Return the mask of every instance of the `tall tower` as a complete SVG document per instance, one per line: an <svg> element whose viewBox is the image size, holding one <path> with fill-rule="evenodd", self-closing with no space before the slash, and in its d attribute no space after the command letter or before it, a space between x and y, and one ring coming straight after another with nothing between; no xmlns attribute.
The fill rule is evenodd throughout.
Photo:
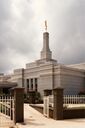
<svg viewBox="0 0 85 128"><path fill-rule="evenodd" d="M49 44L49 33L47 31L47 22L45 20L45 28L46 32L43 33L43 48L41 52L41 59L50 60L52 59L52 52L50 51Z"/></svg>

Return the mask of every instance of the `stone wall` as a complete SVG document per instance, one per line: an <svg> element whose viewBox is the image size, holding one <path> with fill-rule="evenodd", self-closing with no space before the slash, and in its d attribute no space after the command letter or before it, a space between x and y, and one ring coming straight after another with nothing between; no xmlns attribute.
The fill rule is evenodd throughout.
<svg viewBox="0 0 85 128"><path fill-rule="evenodd" d="M52 75L44 75L39 77L38 90L41 94L43 97L44 93L44 90L47 89L52 89Z"/></svg>
<svg viewBox="0 0 85 128"><path fill-rule="evenodd" d="M75 95L73 94L78 94L81 90L85 89L85 85L83 84L85 84L85 80L84 71L83 71L76 69L64 67L61 67L60 70L60 84L62 88L63 86L64 90L64 94Z"/></svg>

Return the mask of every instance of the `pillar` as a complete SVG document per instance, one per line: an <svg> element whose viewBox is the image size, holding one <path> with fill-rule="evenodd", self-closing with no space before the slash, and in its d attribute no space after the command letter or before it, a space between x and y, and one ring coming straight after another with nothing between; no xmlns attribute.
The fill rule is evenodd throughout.
<svg viewBox="0 0 85 128"><path fill-rule="evenodd" d="M19 122L23 122L24 120L24 88L15 88L14 91L15 107L14 119L15 123Z"/></svg>
<svg viewBox="0 0 85 128"><path fill-rule="evenodd" d="M54 101L53 115L53 118L56 120L62 120L63 118L63 88L55 88L57 89L53 89Z"/></svg>

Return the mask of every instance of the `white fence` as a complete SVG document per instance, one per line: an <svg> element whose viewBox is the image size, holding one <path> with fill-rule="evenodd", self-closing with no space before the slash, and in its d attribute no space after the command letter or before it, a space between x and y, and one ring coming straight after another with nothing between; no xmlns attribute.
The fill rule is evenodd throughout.
<svg viewBox="0 0 85 128"><path fill-rule="evenodd" d="M64 99L64 104L85 104L85 96L83 94L82 96L78 95L65 95L63 101Z"/></svg>
<svg viewBox="0 0 85 128"><path fill-rule="evenodd" d="M77 107L81 105L85 107L85 96L75 95L64 95L63 100L63 106L70 107L68 106L73 107L75 105ZM49 95L51 96L44 96L44 105L43 114L47 117L49 117L49 108L54 106L54 99L53 95Z"/></svg>
<svg viewBox="0 0 85 128"><path fill-rule="evenodd" d="M12 96L6 95L2 95L4 96L0 96L0 126L2 126L6 123L9 123L11 119L12 120L13 120L14 123L14 98ZM3 121L3 117L5 117L4 119ZM6 121L5 119L6 117Z"/></svg>

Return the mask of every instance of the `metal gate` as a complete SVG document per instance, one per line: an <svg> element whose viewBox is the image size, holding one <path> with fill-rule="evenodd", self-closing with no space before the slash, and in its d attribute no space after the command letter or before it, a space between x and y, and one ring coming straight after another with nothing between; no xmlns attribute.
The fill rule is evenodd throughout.
<svg viewBox="0 0 85 128"><path fill-rule="evenodd" d="M0 128L3 127L1 128L6 127L6 128L9 127L14 126L14 97L10 95L3 95L1 96L0 97Z"/></svg>
<svg viewBox="0 0 85 128"><path fill-rule="evenodd" d="M50 96L44 96L44 107L43 112L44 116L48 117L49 119L49 111L50 107L53 107L53 95L48 95Z"/></svg>

